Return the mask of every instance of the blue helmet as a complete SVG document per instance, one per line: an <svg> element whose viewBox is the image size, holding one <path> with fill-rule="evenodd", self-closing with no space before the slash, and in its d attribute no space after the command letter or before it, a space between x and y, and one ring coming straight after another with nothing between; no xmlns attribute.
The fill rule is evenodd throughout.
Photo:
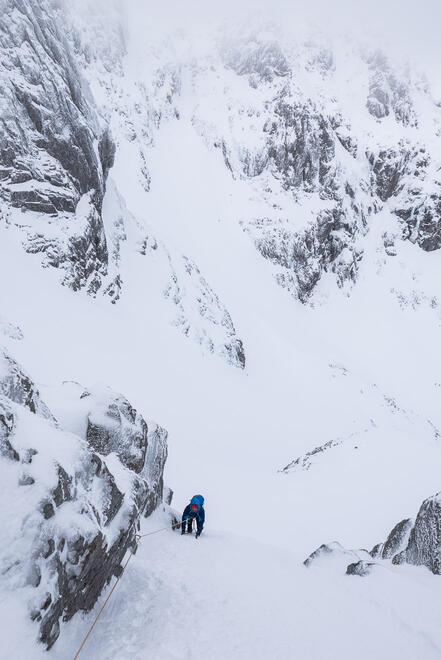
<svg viewBox="0 0 441 660"><path fill-rule="evenodd" d="M199 510L199 508L203 506L204 502L204 497L201 495L196 495L192 497L190 504L192 505L196 505L197 509L195 510Z"/></svg>

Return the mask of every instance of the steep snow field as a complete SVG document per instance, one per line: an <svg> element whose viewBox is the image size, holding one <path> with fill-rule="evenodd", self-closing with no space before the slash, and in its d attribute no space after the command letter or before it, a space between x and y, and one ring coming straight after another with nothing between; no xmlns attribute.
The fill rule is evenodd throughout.
<svg viewBox="0 0 441 660"><path fill-rule="evenodd" d="M271 545L271 525L267 525L268 544L216 529L208 529L201 542L169 532L145 539L102 619L82 658L110 660L116 658L141 659L151 657L165 660L215 658L259 659L300 657L312 660L351 658L399 658L405 660L440 658L441 648L435 634L439 623L440 593L434 593L431 575L421 569L409 569L401 577L392 569L379 571L369 583L316 568L310 572L299 565L299 555ZM86 632L86 624L76 622L67 631L64 644L73 646ZM145 529L161 525L161 516L156 516ZM55 658L67 657L58 651L53 654Z"/></svg>

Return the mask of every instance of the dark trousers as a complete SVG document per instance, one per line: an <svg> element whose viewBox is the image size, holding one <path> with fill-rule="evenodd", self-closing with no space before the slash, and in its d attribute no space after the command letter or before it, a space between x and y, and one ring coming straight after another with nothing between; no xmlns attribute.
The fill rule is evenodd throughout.
<svg viewBox="0 0 441 660"><path fill-rule="evenodd" d="M193 518L189 518L186 520L182 521L181 529L184 534L185 532L186 530L187 532L188 533L192 533Z"/></svg>

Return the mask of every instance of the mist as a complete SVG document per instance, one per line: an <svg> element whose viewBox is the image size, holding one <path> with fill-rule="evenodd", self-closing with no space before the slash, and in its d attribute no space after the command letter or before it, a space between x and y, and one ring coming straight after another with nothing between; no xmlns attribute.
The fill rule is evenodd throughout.
<svg viewBox="0 0 441 660"><path fill-rule="evenodd" d="M283 31L285 38L297 39L317 33L330 40L351 38L356 41L367 41L397 58L404 58L427 75L433 85L441 91L441 42L439 38L439 26L441 22L441 3L437 0L423 0L417 3L413 0L393 1L372 0L368 3L355 3L348 0L313 0L309 2L302 0L243 0L239 3L232 0L226 0L221 3L208 3L201 0L182 1L172 0L165 5L159 5L151 0L128 0L124 4L137 30L154 38L166 38L174 31L180 29L193 35L198 41L211 40L221 26L224 31L235 30L242 25L272 22Z"/></svg>

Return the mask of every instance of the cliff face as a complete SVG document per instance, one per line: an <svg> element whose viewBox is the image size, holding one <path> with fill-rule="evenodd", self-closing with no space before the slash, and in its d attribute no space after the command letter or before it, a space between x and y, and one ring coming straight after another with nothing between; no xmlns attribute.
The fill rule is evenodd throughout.
<svg viewBox="0 0 441 660"><path fill-rule="evenodd" d="M2 103L0 109L0 195L3 217L26 228L25 246L29 252L42 254L44 264L63 269L62 281L75 290L86 288L92 295L102 286L107 270L109 258L101 214L106 178L113 161L115 146L105 125L98 117L90 94L77 66L63 29L63 5L51 0L38 0L31 2L3 0L1 4L0 33Z"/></svg>
<svg viewBox="0 0 441 660"><path fill-rule="evenodd" d="M60 635L60 622L69 620L78 612L92 609L103 589L118 571L125 554L133 546L141 515L150 515L162 500L164 466L167 455L167 432L152 422L148 425L124 397L109 390L89 391L76 384L65 384L60 394L71 423L84 429L83 437L67 431L43 402L34 383L11 356L3 354L0 370L0 465L3 483L8 485L1 511L6 515L9 507L14 507L14 520L3 537L1 559L2 570L11 584L28 587L30 616L39 623L39 638L49 649Z"/></svg>

